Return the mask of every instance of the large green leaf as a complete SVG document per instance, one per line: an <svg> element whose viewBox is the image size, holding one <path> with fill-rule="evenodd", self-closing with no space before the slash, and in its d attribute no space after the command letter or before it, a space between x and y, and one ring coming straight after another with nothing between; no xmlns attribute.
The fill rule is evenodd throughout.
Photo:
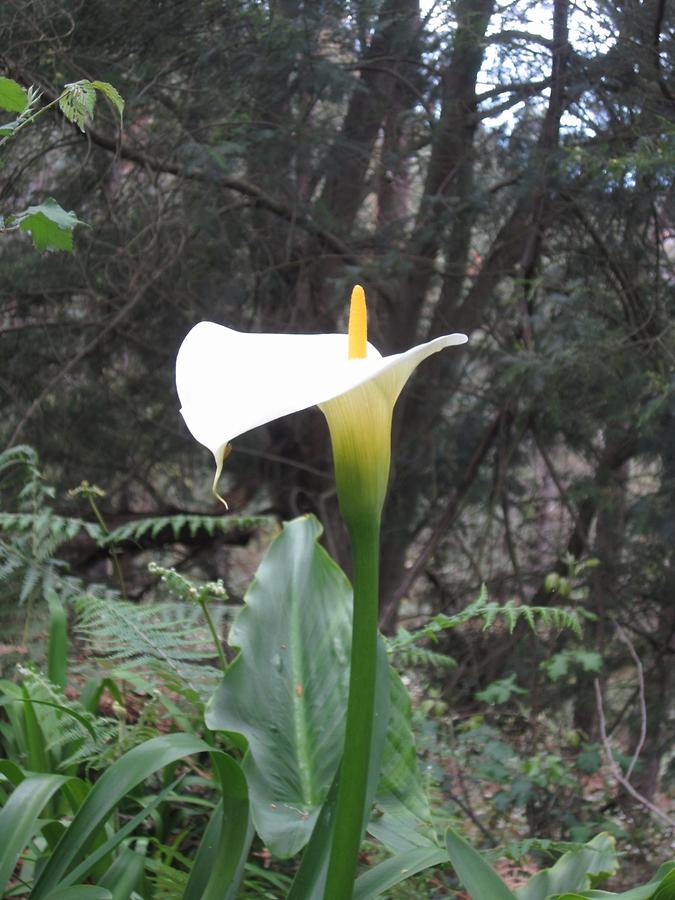
<svg viewBox="0 0 675 900"><path fill-rule="evenodd" d="M119 115L121 121L122 121L125 102L115 87L108 82L94 81L90 83L94 88L104 94L114 107Z"/></svg>
<svg viewBox="0 0 675 900"><path fill-rule="evenodd" d="M659 885L651 900L675 900L675 869L665 876Z"/></svg>
<svg viewBox="0 0 675 900"><path fill-rule="evenodd" d="M614 873L618 866L618 862L614 838L607 833L601 833L583 847L566 853L551 867L537 873L524 886L517 889L515 893L517 900L542 900L565 892L570 893L584 891L594 886L597 881Z"/></svg>
<svg viewBox="0 0 675 900"><path fill-rule="evenodd" d="M28 101L28 96L26 91L14 80L4 77L0 77L0 108L12 112L22 112L26 106Z"/></svg>
<svg viewBox="0 0 675 900"><path fill-rule="evenodd" d="M82 224L74 213L65 211L52 197L40 204L30 207L24 211L11 216L11 223L19 223L19 230L31 233L34 245L39 250L61 250L72 252L73 246L73 230L77 224Z"/></svg>
<svg viewBox="0 0 675 900"><path fill-rule="evenodd" d="M604 898L614 898L614 900L675 900L675 861L671 861L662 865L649 882L643 885L618 894L599 890L591 890L583 892L580 896L583 900L604 900ZM556 900L567 900L568 895L563 895Z"/></svg>
<svg viewBox="0 0 675 900"><path fill-rule="evenodd" d="M246 595L246 603L231 632L231 643L241 650L206 709L208 728L245 735L249 749L245 764L255 828L274 855L283 858L293 855L307 843L335 773L342 752L348 677L352 591L344 574L317 542L322 529L315 517L305 516L286 524L267 552Z"/></svg>
<svg viewBox="0 0 675 900"><path fill-rule="evenodd" d="M456 832L452 828L447 828L445 837L448 856L460 881L467 890L473 900L515 900L515 896L481 855L476 851Z"/></svg>
<svg viewBox="0 0 675 900"><path fill-rule="evenodd" d="M411 726L411 705L408 693L397 672L389 667L390 694L388 726L379 781L376 792L374 813L368 825L368 832L396 854L419 847L439 849L434 834L428 800L421 778Z"/></svg>
<svg viewBox="0 0 675 900"><path fill-rule="evenodd" d="M303 853L301 863L295 875L288 895L287 900L306 900L306 898L322 896L325 882L333 831L339 783L339 769L338 769L317 819L309 841Z"/></svg>

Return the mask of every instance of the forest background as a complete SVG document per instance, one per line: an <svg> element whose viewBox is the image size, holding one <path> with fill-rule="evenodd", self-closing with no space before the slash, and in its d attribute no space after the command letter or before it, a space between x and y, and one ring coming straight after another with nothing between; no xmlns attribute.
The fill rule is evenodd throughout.
<svg viewBox="0 0 675 900"><path fill-rule="evenodd" d="M102 99L83 133L54 110L4 149L0 203L4 215L52 196L89 226L76 228L74 253L37 254L25 235L4 233L0 248L1 446L28 444L37 450L59 514L88 515L87 495L68 493L84 479L106 491L99 505L110 528L148 517L222 513L209 493L213 460L192 441L179 416L173 378L176 350L191 325L205 318L245 331L316 333L345 330L348 294L356 281L367 288L370 339L385 354L452 330L470 334L469 345L423 365L396 410L392 477L383 530L381 625L384 633L464 608L485 584L491 600L571 605L590 614L582 635L457 629L437 644L457 665L413 673L421 706L420 745L431 754L439 734L463 755L469 789L445 772L447 790L486 835L503 836L510 815L517 833L585 837L601 826L641 836L642 846L666 840L643 801L672 808L675 664L675 398L674 394L675 204L675 9L664 0L530 3L488 0L349 2L90 2L6 0L0 7L0 73L55 99L64 84L86 78L113 83L126 100L124 128ZM148 557L209 578L222 578L235 603L272 533L269 524L312 511L323 521L327 550L346 567L349 547L337 512L327 431L319 411L309 410L240 438L226 466L222 489L239 524L226 532L161 529L122 546L113 560L83 532L62 543L59 554L81 578L114 583L121 564L129 598L141 601L152 593ZM611 740L618 762L640 752L631 780L641 799L616 786L606 750ZM6 665L27 655L6 633ZM1 600L7 623L15 613L15 595L5 589ZM271 372L241 371L241 380L275 377Z"/></svg>

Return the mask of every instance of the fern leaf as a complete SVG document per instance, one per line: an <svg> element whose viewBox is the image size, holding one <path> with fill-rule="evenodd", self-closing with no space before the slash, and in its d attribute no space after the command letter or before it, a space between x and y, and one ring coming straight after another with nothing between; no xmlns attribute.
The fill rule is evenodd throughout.
<svg viewBox="0 0 675 900"><path fill-rule="evenodd" d="M139 672L155 684L163 684L185 695L206 699L220 679L222 673L210 663L216 653L198 605L163 603L146 606L87 594L76 601L77 630L90 645L101 663L116 671L127 669ZM217 621L225 611L213 607L212 614Z"/></svg>

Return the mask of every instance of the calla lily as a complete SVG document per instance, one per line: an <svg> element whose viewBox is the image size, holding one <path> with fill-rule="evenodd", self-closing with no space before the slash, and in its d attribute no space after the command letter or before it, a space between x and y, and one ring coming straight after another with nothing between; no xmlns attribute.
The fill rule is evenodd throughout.
<svg viewBox="0 0 675 900"><path fill-rule="evenodd" d="M384 357L366 339L365 296L358 285L353 292L349 334L325 334L315 335L242 333L210 322L201 322L190 331L179 350L176 367L176 382L184 419L193 436L212 451L216 460L218 479L230 442L242 433L289 414L318 404L328 420L334 454L338 491L343 515L355 504L380 512L384 499L389 471L392 410L402 388L421 361L448 346L464 343L468 338L462 334L445 335L401 353Z"/></svg>
<svg viewBox="0 0 675 900"><path fill-rule="evenodd" d="M293 412L318 404L327 419L331 436L339 504L351 538L354 600L349 695L345 727L345 742L323 897L333 900L351 900L367 792L368 772L371 759L376 680L380 518L389 474L392 412L400 391L422 360L446 347L466 342L465 334L445 335L400 354L384 357L367 340L367 322L364 290L357 285L352 293L348 334L296 335L245 334L208 322L198 323L186 337L177 356L176 379L184 420L195 438L209 448L217 461L216 484L231 440L253 428Z"/></svg>

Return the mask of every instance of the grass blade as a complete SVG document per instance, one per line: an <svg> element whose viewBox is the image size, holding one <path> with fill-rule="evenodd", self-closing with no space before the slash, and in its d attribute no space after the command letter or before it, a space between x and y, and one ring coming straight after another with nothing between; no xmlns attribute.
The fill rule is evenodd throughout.
<svg viewBox="0 0 675 900"><path fill-rule="evenodd" d="M186 756L204 752L212 752L212 748L200 739L184 733L175 733L154 738L130 750L106 770L87 796L55 850L37 879L31 896L32 900L40 900L56 889L73 865L86 851L98 831L115 807L126 794L152 774Z"/></svg>
<svg viewBox="0 0 675 900"><path fill-rule="evenodd" d="M353 900L371 900L405 880L418 873L430 867L448 862L448 853L440 848L416 848L390 858L374 867L356 879Z"/></svg>
<svg viewBox="0 0 675 900"><path fill-rule="evenodd" d="M24 778L15 789L0 813L0 887L5 887L13 872L20 854L30 840L35 831L36 823L43 808L69 777L53 774L32 774Z"/></svg>
<svg viewBox="0 0 675 900"><path fill-rule="evenodd" d="M478 852L473 849L454 829L448 828L445 837L447 853L451 863L460 881L469 893L473 900L516 900L515 896Z"/></svg>

